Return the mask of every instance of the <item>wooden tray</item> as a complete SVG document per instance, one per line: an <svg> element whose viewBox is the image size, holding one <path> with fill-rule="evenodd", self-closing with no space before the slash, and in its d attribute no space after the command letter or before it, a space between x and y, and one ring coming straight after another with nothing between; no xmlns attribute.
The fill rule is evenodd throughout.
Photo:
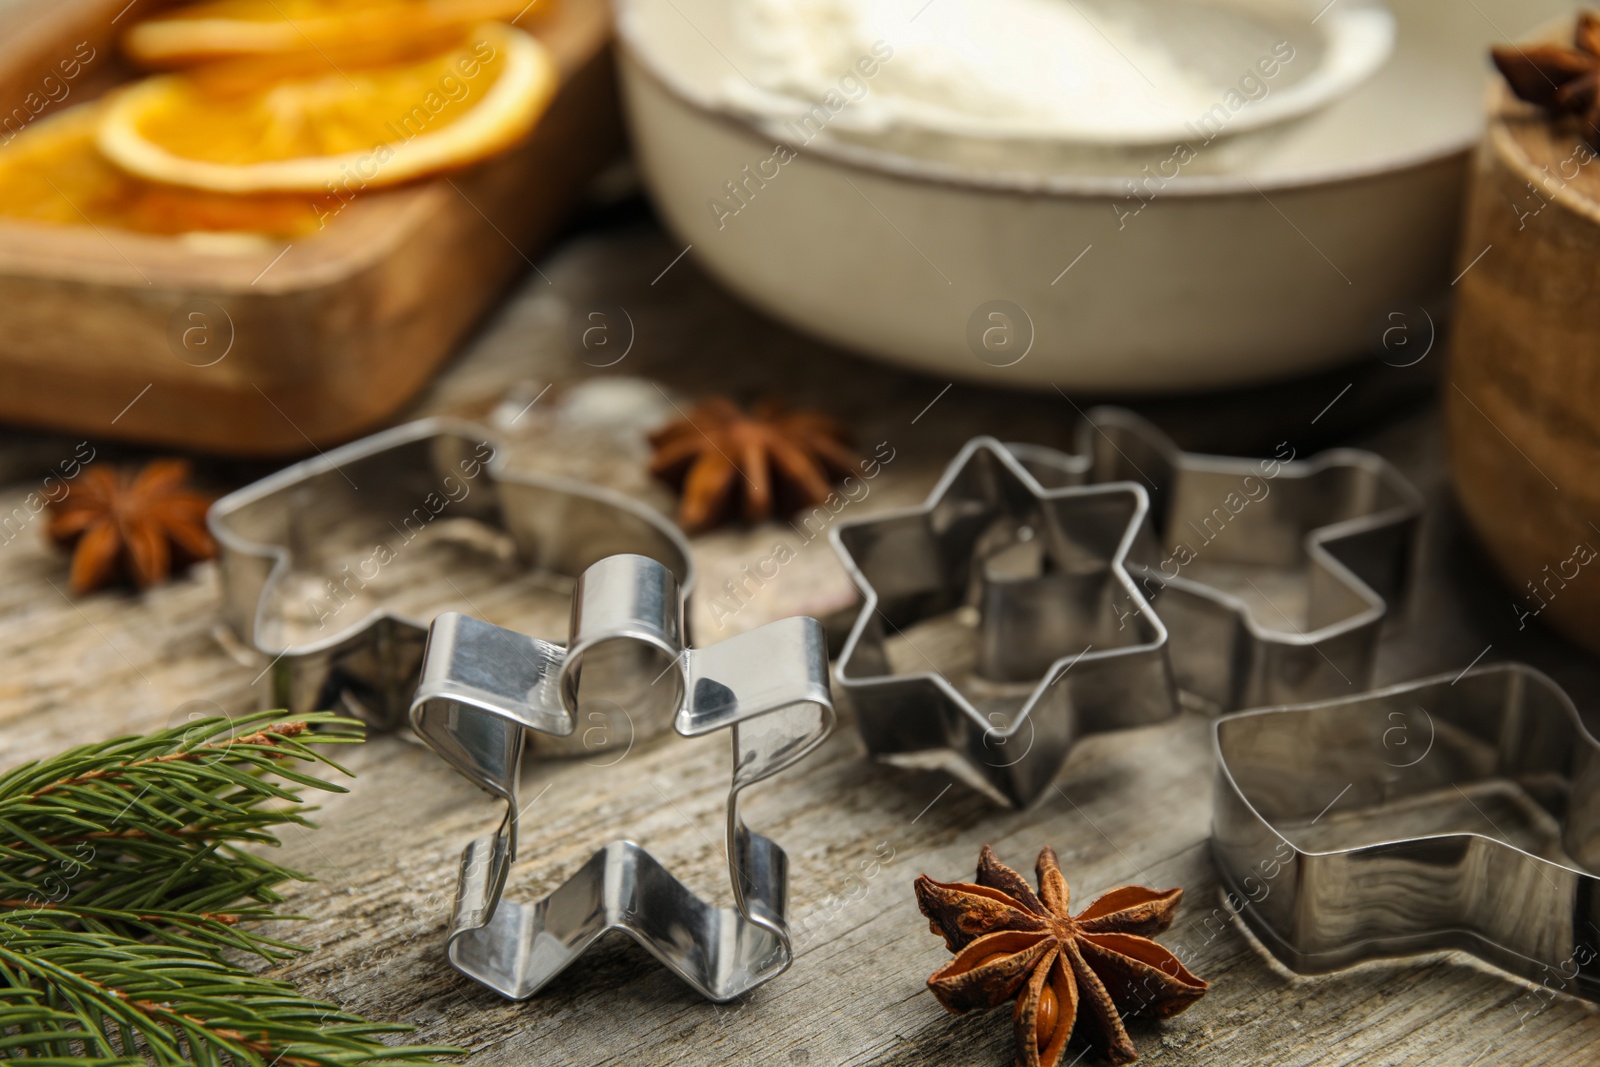
<svg viewBox="0 0 1600 1067"><path fill-rule="evenodd" d="M359 196L314 236L247 250L197 251L189 241L101 228L54 227L0 219L0 420L240 456L295 453L358 436L383 421L413 396L510 280L526 267L594 174L622 145L605 0L565 0L531 28L553 52L562 71L562 88L532 134L514 149L477 167L403 188ZM83 41L96 51L61 101L40 111L40 117L97 94L132 75L116 58L117 17L128 0L56 0L47 8L0 23L0 101L24 101ZM199 325L224 357L206 367L168 338Z"/></svg>

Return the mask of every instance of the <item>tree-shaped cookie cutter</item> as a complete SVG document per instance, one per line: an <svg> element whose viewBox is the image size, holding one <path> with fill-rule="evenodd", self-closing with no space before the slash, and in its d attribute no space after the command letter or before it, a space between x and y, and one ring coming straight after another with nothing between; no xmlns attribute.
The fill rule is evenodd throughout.
<svg viewBox="0 0 1600 1067"><path fill-rule="evenodd" d="M238 638L254 647L268 680L267 706L286 708L293 714L339 706L382 730L404 725L420 669L430 618L413 619L379 608L360 617L333 616L330 632L316 640L285 646L267 640L274 593L289 572L294 556L310 551L314 539L357 512L386 520L382 550L402 551L411 538L448 519L470 518L507 532L526 566L573 577L593 562L616 553L637 553L657 559L673 572L684 597L694 581L689 546L679 531L653 510L616 492L565 479L507 471L503 447L480 427L459 420L432 418L398 426L297 463L218 500L208 514L209 527L219 546L224 620ZM361 580L364 562L327 577L334 594Z"/></svg>
<svg viewBox="0 0 1600 1067"><path fill-rule="evenodd" d="M1178 711L1166 655L1167 631L1136 588L1124 564L1143 526L1149 498L1137 483L1045 490L1001 442L976 437L954 459L924 504L836 524L829 535L864 600L837 662L837 678L853 708L868 750L881 762L918 769L940 769L999 804L1023 807L1044 794L1081 735L1160 722ZM947 675L953 666L937 653L924 653L904 631L912 624L964 609L977 612L974 660L985 691L971 696ZM904 640L916 654L911 670L897 670L891 659L893 638Z"/></svg>
<svg viewBox="0 0 1600 1067"><path fill-rule="evenodd" d="M563 647L455 613L441 614L432 625L410 721L417 734L457 771L508 806L498 829L464 849L446 949L452 966L510 999L532 997L610 929L626 932L700 993L713 1001L727 1001L780 974L793 960L786 914L787 856L775 842L748 829L739 814L740 791L795 763L822 742L833 724L825 637L820 622L803 616L776 621L701 650L684 647L682 602L673 573L655 559L615 554L584 570L574 590L570 640ZM529 904L503 899L518 840L518 771L528 731L564 736L574 729L585 687L600 673L674 712L674 729L688 737L731 728L734 758L727 810L727 863L737 908L716 908L695 895L640 846L628 840L607 844L550 895Z"/></svg>
<svg viewBox="0 0 1600 1067"><path fill-rule="evenodd" d="M1371 452L1339 447L1306 459L1248 459L1183 452L1149 422L1122 408L1092 408L1077 429L1077 455L1035 445L1008 446L1045 486L1131 481L1144 485L1150 496L1150 537L1139 540L1127 563L1139 587L1158 608L1172 635L1170 654L1177 684L1186 701L1210 713L1360 692L1370 684L1382 623L1405 598L1414 569L1415 541L1422 510L1421 497L1393 465ZM1245 599L1196 577L1190 565L1195 561L1287 569L1304 568L1306 600L1303 626L1266 596L1265 622Z"/></svg>
<svg viewBox="0 0 1600 1067"><path fill-rule="evenodd" d="M1348 698L1235 713L1214 723L1218 776L1211 849L1228 891L1228 902L1277 959L1297 972L1319 974L1370 959L1449 949L1462 950L1537 983L1600 1001L1600 748L1564 692L1550 678L1527 666L1506 663L1420 680Z"/></svg>

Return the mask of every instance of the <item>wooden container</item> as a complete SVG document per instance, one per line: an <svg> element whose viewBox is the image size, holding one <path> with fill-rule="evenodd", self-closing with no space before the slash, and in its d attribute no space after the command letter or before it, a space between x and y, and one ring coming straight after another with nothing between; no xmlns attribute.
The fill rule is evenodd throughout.
<svg viewBox="0 0 1600 1067"><path fill-rule="evenodd" d="M93 228L55 227L0 220L0 420L220 453L263 456L299 452L357 436L385 420L414 395L511 279L526 267L596 172L623 144L610 49L611 23L606 0L567 0L531 27L556 57L563 84L534 132L513 150L474 168L397 189L357 196L326 228L307 238L212 253L180 239ZM0 26L0 100L38 103L45 77L59 96L60 62L82 47L94 52L56 108L80 102L131 75L116 59L116 18L128 0L55 0ZM179 340L192 329L208 331L199 355Z"/></svg>
<svg viewBox="0 0 1600 1067"><path fill-rule="evenodd" d="M1554 123L1497 84L1491 92L1488 129L1474 166L1458 269L1462 271L1449 372L1444 388L1454 485L1463 509L1511 588L1506 610L1521 627L1543 622L1591 649L1600 650L1600 153L1584 142L1573 122Z"/></svg>

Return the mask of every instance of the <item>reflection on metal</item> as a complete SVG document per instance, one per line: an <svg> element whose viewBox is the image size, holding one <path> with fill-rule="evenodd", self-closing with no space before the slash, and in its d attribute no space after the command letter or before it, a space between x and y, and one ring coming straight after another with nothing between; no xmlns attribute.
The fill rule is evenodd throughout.
<svg viewBox="0 0 1600 1067"><path fill-rule="evenodd" d="M1044 485L1135 481L1150 491L1150 538L1139 540L1128 567L1173 632L1170 651L1176 683L1188 702L1209 713L1358 692L1370 686L1381 626L1392 604L1403 604L1414 570L1415 541L1422 508L1421 496L1389 462L1363 449L1333 449L1304 460L1277 458L1256 460L1182 452L1148 421L1120 408L1095 408L1078 428L1076 456L1029 444L1010 446ZM1286 610L1252 578L1271 571L1300 573L1305 600L1298 612Z"/></svg>
<svg viewBox="0 0 1600 1067"><path fill-rule="evenodd" d="M1236 713L1215 722L1218 779L1211 846L1234 908L1278 960L1299 973L1321 973L1375 958L1458 948L1537 983L1600 1001L1600 793L1600 744L1586 731L1566 694L1548 677L1524 665L1506 664L1421 680L1349 698Z"/></svg>
<svg viewBox="0 0 1600 1067"><path fill-rule="evenodd" d="M887 763L944 770L1000 803L1024 806L1043 794L1080 735L1158 722L1176 711L1173 686L1184 703L1208 712L1360 692L1370 684L1381 624L1405 594L1411 575L1421 498L1392 465L1368 452L1340 448L1303 461L1288 456L1260 461L1183 453L1147 421L1119 408L1096 408L1078 428L1078 453L976 438L956 457L925 505L836 525L831 537L865 600L836 667L871 753ZM967 652L921 636L930 620L961 616L968 618ZM1290 576L1301 597L1288 609L1269 579ZM902 644L915 654L895 659Z"/></svg>
<svg viewBox="0 0 1600 1067"><path fill-rule="evenodd" d="M1137 484L1044 490L1000 442L979 437L962 449L924 505L837 524L829 534L865 600L838 661L837 677L855 709L862 736L874 757L896 765L941 769L999 803L1023 807L1044 793L1080 735L1162 721L1177 710L1165 655L1166 629L1141 597L1123 564L1148 510L1148 497ZM921 654L907 627L966 608L977 615L971 655L973 681L954 678L944 656ZM914 670L896 671L890 647L898 639L913 646Z"/></svg>
<svg viewBox="0 0 1600 1067"><path fill-rule="evenodd" d="M740 792L799 760L821 742L833 725L825 638L817 620L799 617L773 622L702 650L684 648L682 602L673 573L659 562L639 555L615 555L591 565L574 590L570 639L565 645L539 640L452 612L438 616L432 627L410 720L417 734L458 772L508 805L499 829L465 848L448 943L449 961L462 972L511 999L529 998L609 930L625 931L709 1000L727 1001L782 973L793 959L786 910L787 856L775 842L749 830L739 815ZM627 840L609 843L549 896L527 905L502 899L508 870L516 855L518 832L518 770L528 732L570 735L593 701L632 708L635 715L670 717L677 732L687 738L731 728L734 762L727 808L727 864L737 908L716 908L695 895L640 846Z"/></svg>
<svg viewBox="0 0 1600 1067"><path fill-rule="evenodd" d="M498 443L478 426L450 419L429 419L396 427L298 463L215 502L208 523L219 545L224 619L237 636L254 647L270 681L269 705L296 713L340 706L382 730L403 725L419 673L429 618L410 620L381 609L349 620L331 610L334 627L318 641L287 645L273 641L275 596L295 557L313 556L320 538L358 514L378 521L402 543L433 523L465 518L502 530L514 542L518 558L532 568L574 577L594 561L616 553L639 553L661 561L686 597L694 579L689 547L680 532L656 512L620 494L570 480L507 472ZM331 586L361 580L362 574L328 574Z"/></svg>

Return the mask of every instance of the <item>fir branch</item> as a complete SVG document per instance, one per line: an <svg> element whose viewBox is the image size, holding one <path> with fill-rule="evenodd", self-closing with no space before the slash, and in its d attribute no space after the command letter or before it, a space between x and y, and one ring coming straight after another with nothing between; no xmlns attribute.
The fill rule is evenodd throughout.
<svg viewBox="0 0 1600 1067"><path fill-rule="evenodd" d="M328 1004L299 996L289 985L245 972L200 953L109 936L34 931L26 953L0 946L0 1030L31 1036L30 1047L44 1055L108 1058L139 1054L160 1065L214 1062L219 1054L256 1067L352 1067L364 1064L417 1063L452 1050L429 1048L391 1048L376 1040L376 1034L405 1030L399 1026L367 1023ZM18 932L0 922L0 936Z"/></svg>
<svg viewBox="0 0 1600 1067"><path fill-rule="evenodd" d="M409 1028L369 1022L234 964L223 953L248 953L274 962L303 950L252 930L255 921L278 917L279 885L308 877L261 857L256 849L278 845L276 826L312 827L300 802L300 790L345 791L315 773L319 766L349 775L316 747L360 741L359 723L322 713L283 723L268 711L237 720L211 719L164 731L80 747L0 774L0 1058L25 1058L31 1067L128 1067L134 1064L275 1067L358 1067L425 1063L459 1049L385 1045L380 1036Z"/></svg>
<svg viewBox="0 0 1600 1067"><path fill-rule="evenodd" d="M232 722L221 717L149 735L78 747L51 759L29 764L0 776L0 899L26 902L30 906L61 903L70 896L73 907L135 912L226 913L245 902L268 906L280 901L275 886L305 877L239 846L277 846L274 826L312 825L298 805L298 786L340 792L344 789L296 767L317 762L343 774L348 773L312 747L360 740L357 723L324 714L302 722L273 723L271 712ZM264 917L247 905L240 917Z"/></svg>

